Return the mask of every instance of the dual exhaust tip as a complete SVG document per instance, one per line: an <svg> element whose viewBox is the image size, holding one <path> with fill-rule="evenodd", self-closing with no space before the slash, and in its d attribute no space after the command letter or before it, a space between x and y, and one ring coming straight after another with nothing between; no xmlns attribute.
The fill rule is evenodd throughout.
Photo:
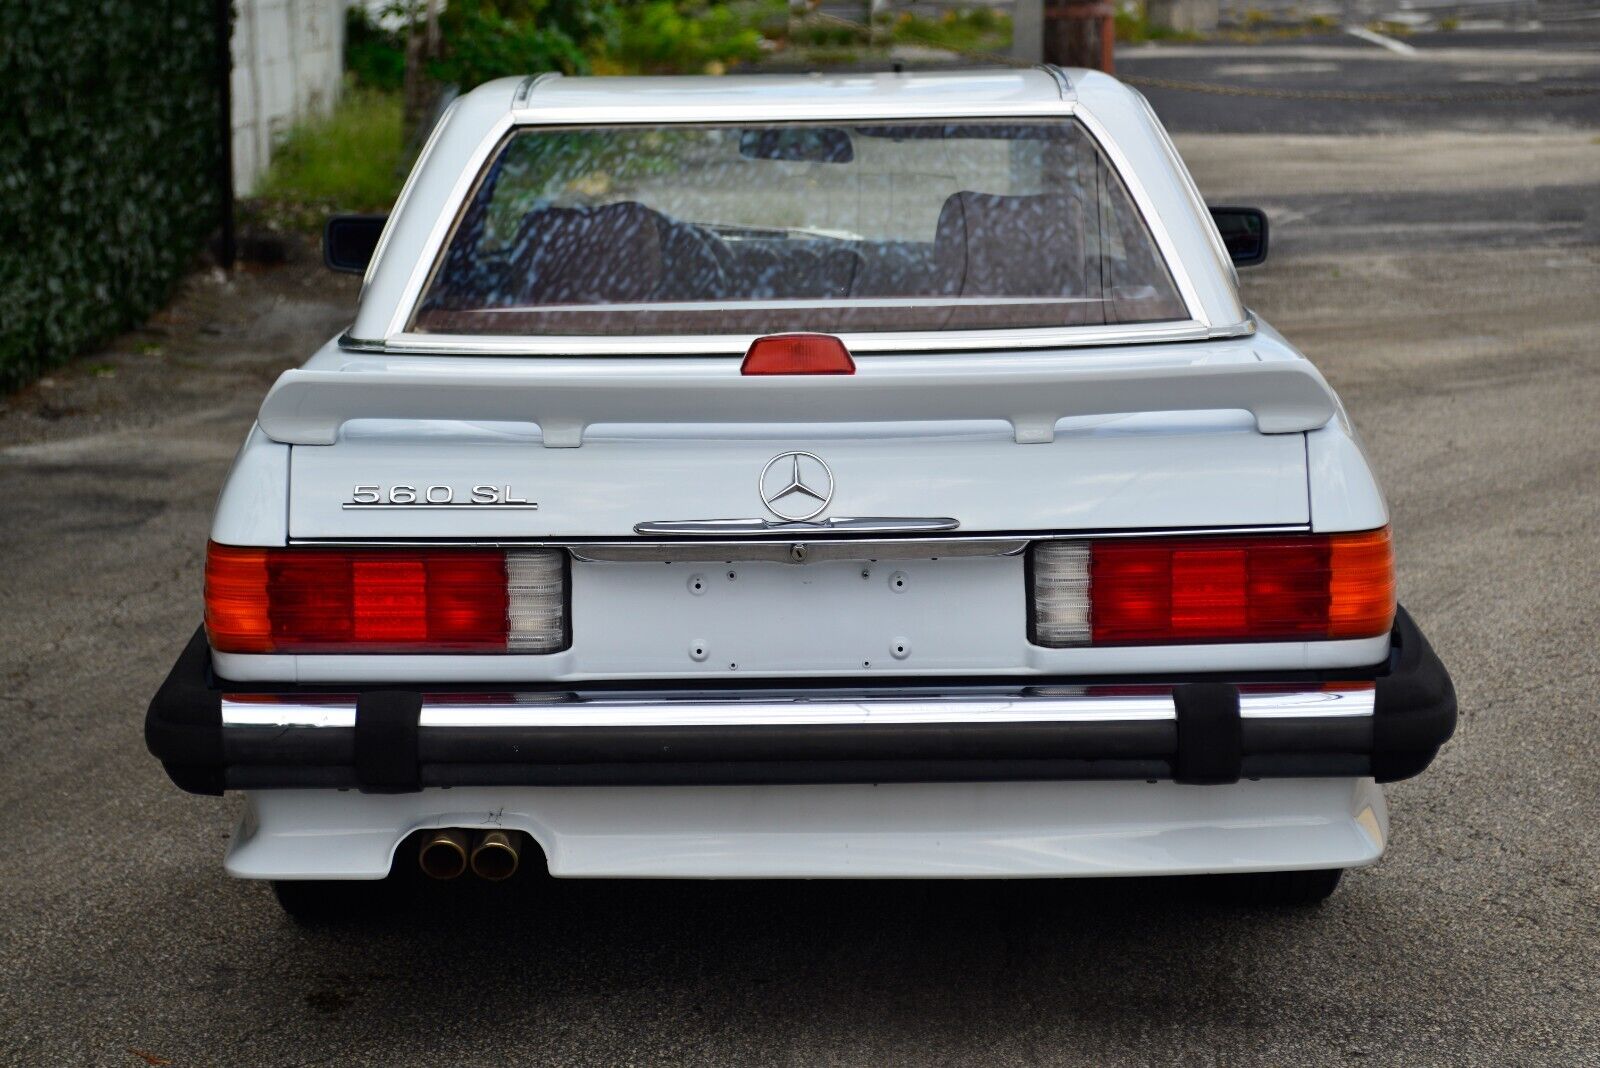
<svg viewBox="0 0 1600 1068"><path fill-rule="evenodd" d="M460 876L470 868L475 875L490 881L500 881L511 877L518 869L521 851L520 832L499 830L473 831L452 828L433 831L423 840L418 853L419 866L426 875L437 880L449 880Z"/></svg>

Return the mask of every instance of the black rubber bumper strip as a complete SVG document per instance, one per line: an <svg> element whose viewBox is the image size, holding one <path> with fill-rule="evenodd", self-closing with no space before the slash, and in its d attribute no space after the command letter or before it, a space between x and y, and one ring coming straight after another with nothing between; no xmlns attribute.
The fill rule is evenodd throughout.
<svg viewBox="0 0 1600 1068"><path fill-rule="evenodd" d="M1176 714L1177 733L1173 775L1176 782L1190 784L1224 784L1238 782L1243 766L1243 735L1240 712L1240 694L1237 686L1223 683L1192 683L1175 687L1172 696Z"/></svg>
<svg viewBox="0 0 1600 1068"><path fill-rule="evenodd" d="M353 759L356 781L364 791L389 793L413 792L421 789L419 745L419 722L423 695L414 691L380 690L360 693L357 698L353 736Z"/></svg>
<svg viewBox="0 0 1600 1068"><path fill-rule="evenodd" d="M1173 686L1176 720L1059 723L642 727L417 727L423 693L506 692L507 683L477 687L442 682L401 691L389 686L234 685L214 677L203 632L196 632L151 704L146 725L146 742L179 787L198 793L282 787L338 787L385 793L438 786L883 782L1085 779L1166 779L1186 783L1228 783L1243 778L1371 775L1384 782L1419 774L1453 732L1457 710L1449 676L1408 614L1398 612L1387 662L1373 671L1272 672L1233 679L1199 676L1142 679L1070 678L938 680L942 687L1013 685L1025 687L1154 683ZM223 729L220 710L222 694L354 694L356 728ZM1238 685L1257 683L1308 684L1374 682L1373 716L1240 719ZM928 679L852 679L831 686L846 690L931 685ZM531 683L518 690L567 692L571 685ZM639 692L634 688L592 686L583 693ZM826 691L830 683L808 682L805 689Z"/></svg>

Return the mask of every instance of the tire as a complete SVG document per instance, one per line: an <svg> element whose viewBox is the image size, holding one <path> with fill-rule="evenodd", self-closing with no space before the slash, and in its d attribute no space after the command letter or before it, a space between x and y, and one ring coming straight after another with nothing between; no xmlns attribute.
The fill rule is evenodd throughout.
<svg viewBox="0 0 1600 1068"><path fill-rule="evenodd" d="M1343 875L1343 869L1321 869L1254 873L1213 877L1212 888L1220 898L1235 904L1259 907L1307 907L1320 904L1334 893Z"/></svg>
<svg viewBox="0 0 1600 1068"><path fill-rule="evenodd" d="M389 880L368 881L275 880L270 883L276 900L285 913L299 925L311 927L336 925L380 912L389 898Z"/></svg>

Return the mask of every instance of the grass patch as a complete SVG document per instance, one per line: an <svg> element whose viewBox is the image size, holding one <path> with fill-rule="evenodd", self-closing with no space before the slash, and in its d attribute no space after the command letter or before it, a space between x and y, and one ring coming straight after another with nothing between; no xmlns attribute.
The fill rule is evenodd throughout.
<svg viewBox="0 0 1600 1068"><path fill-rule="evenodd" d="M1149 21L1143 3L1131 8L1119 6L1115 13L1115 40L1120 44L1138 44L1153 41L1198 41L1202 35L1189 31L1175 30Z"/></svg>
<svg viewBox="0 0 1600 1068"><path fill-rule="evenodd" d="M967 10L948 9L938 18L921 17L908 12L900 14L892 24L895 41L940 48L966 55L1005 54L1009 50L1012 39L1012 22L1011 17L984 7Z"/></svg>
<svg viewBox="0 0 1600 1068"><path fill-rule="evenodd" d="M294 126L277 150L255 196L265 218L293 229L317 228L329 212L381 212L391 208L404 176L400 171L402 103L399 94L349 86L333 113Z"/></svg>

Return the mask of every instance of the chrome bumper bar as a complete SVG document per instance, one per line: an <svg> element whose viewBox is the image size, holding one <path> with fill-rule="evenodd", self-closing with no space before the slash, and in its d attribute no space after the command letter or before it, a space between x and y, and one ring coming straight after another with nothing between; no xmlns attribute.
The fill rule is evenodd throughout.
<svg viewBox="0 0 1600 1068"><path fill-rule="evenodd" d="M597 682L559 691L542 684L517 694L453 686L250 687L214 677L204 633L197 631L154 700L146 720L146 743L178 784L194 792L274 788L349 788L386 792L460 786L841 783L1109 779L1223 783L1245 778L1370 776L1385 782L1420 773L1455 728L1455 699L1448 675L1409 616L1399 612L1387 663L1338 678L1312 672L1240 678L1201 675L1129 685L1090 681L921 680L884 684L725 686L645 689Z"/></svg>
<svg viewBox="0 0 1600 1068"><path fill-rule="evenodd" d="M460 728L525 730L586 728L757 727L769 726L966 725L1038 723L1119 723L1177 721L1178 712L1171 689L1143 693L1082 691L1074 694L1059 687L977 694L864 692L857 695L744 696L723 693L602 695L576 693L508 695L423 694L418 719L419 730ZM358 705L354 696L310 695L292 697L224 694L220 703L224 729L284 729L355 728ZM1371 683L1329 688L1240 690L1239 718L1255 720L1370 717L1374 709L1374 687Z"/></svg>

